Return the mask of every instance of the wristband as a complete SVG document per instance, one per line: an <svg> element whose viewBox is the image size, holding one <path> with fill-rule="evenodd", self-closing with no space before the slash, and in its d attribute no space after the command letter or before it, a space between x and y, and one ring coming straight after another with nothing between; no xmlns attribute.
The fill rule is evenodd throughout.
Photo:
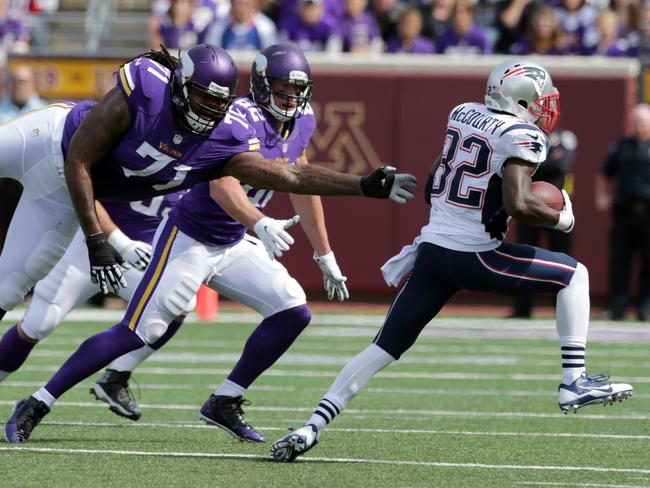
<svg viewBox="0 0 650 488"><path fill-rule="evenodd" d="M108 237L107 242L116 250L122 255L123 251L125 251L131 243L133 241L123 233L120 229L115 229Z"/></svg>

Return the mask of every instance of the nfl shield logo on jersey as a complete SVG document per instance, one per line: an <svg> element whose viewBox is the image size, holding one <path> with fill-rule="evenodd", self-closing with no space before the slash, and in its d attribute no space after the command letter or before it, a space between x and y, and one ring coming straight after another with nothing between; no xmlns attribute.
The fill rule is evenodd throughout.
<svg viewBox="0 0 650 488"><path fill-rule="evenodd" d="M176 133L173 137L173 143L175 144L179 144L182 142L183 138L181 134Z"/></svg>

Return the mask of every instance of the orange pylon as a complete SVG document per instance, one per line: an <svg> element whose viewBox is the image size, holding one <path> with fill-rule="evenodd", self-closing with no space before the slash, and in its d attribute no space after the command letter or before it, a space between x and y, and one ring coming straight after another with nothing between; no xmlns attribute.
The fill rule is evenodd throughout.
<svg viewBox="0 0 650 488"><path fill-rule="evenodd" d="M201 286L197 294L196 312L202 322L212 322L217 320L219 309L219 293L204 285Z"/></svg>

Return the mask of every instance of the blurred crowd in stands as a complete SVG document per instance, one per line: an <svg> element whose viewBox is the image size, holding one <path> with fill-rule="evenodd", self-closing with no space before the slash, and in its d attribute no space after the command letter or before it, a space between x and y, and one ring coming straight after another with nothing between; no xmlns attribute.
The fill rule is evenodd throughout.
<svg viewBox="0 0 650 488"><path fill-rule="evenodd" d="M650 53L650 0L269 0L151 0L152 15L149 24L149 37L152 48L163 44L172 49L185 48L200 42L209 42L231 50L257 50L279 41L294 41L305 51L376 53L486 53L562 55L566 54L626 57L644 57ZM42 15L57 11L59 0L0 0L0 51L23 53L32 45L47 45L47 34Z"/></svg>
<svg viewBox="0 0 650 488"><path fill-rule="evenodd" d="M650 1L632 0L293 0L278 1L258 0L155 0L150 25L151 45L156 47L162 43L171 48L184 48L199 42L210 42L231 50L254 50L261 49L279 40L296 42L305 51L380 53L493 53L562 55L567 54L637 57L650 50Z"/></svg>

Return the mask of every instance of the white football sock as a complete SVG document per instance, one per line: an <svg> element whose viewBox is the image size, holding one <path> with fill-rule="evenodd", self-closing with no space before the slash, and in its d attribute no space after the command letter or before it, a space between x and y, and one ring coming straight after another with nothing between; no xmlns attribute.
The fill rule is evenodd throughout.
<svg viewBox="0 0 650 488"><path fill-rule="evenodd" d="M121 372L131 372L138 366L153 354L156 351L148 345L144 345L144 346L125 354L113 361L109 368Z"/></svg>
<svg viewBox="0 0 650 488"><path fill-rule="evenodd" d="M57 399L50 394L44 387L41 388L31 396L43 402L51 409L56 401Z"/></svg>
<svg viewBox="0 0 650 488"><path fill-rule="evenodd" d="M236 397L240 396L244 396L246 389L235 383L227 379L220 385L214 391L214 395L221 396Z"/></svg>
<svg viewBox="0 0 650 488"><path fill-rule="evenodd" d="M323 430L347 405L352 399L362 391L373 376L395 360L392 356L375 344L371 344L366 349L349 361L341 371L328 391L306 424L314 424L319 431Z"/></svg>
<svg viewBox="0 0 650 488"><path fill-rule="evenodd" d="M589 277L587 268L579 262L569 284L557 294L556 321L556 326L562 350L562 375L564 384L570 384L578 378L585 370L584 358L589 324L590 303L589 292Z"/></svg>

